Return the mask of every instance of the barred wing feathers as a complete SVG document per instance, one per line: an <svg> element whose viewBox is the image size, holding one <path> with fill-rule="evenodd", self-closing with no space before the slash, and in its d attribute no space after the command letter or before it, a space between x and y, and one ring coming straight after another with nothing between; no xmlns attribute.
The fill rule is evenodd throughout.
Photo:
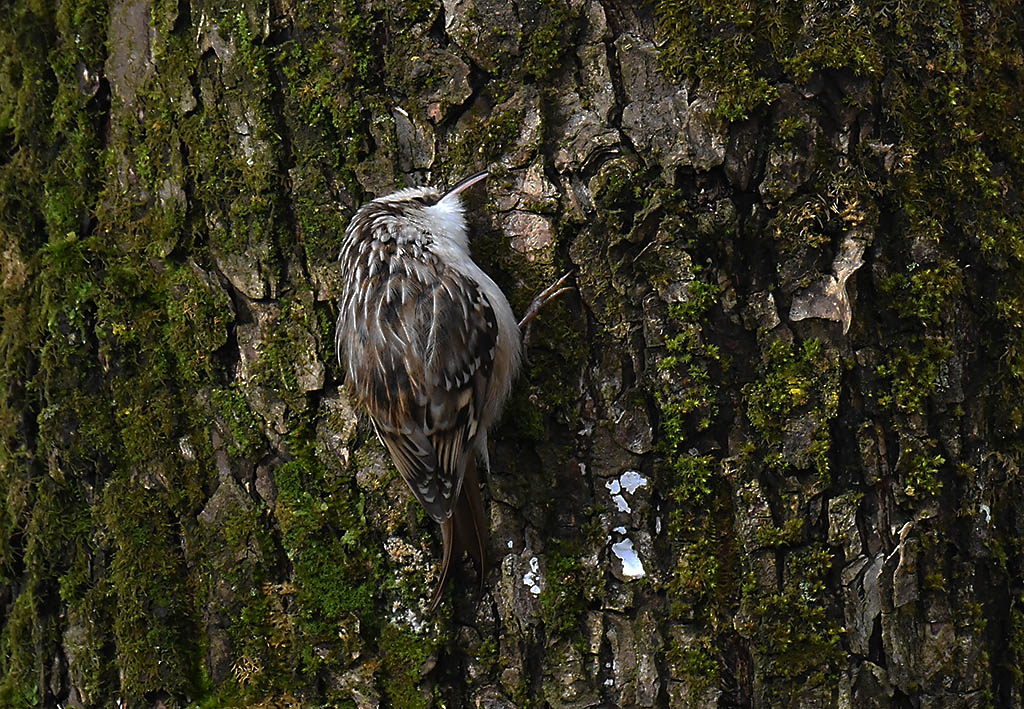
<svg viewBox="0 0 1024 709"><path fill-rule="evenodd" d="M375 428L398 470L431 517L440 524L450 517L462 486L467 457L476 455L473 444L494 361L498 325L492 307L476 284L455 270L431 260L404 260L401 270L383 268L362 283L361 292L351 294L353 321L339 328L339 350L345 350L349 378L357 398L366 406Z"/></svg>

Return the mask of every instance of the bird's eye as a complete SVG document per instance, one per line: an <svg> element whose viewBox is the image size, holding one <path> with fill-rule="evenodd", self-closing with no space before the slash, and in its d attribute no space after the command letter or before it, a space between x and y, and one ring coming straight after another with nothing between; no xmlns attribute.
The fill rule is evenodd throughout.
<svg viewBox="0 0 1024 709"><path fill-rule="evenodd" d="M412 201L416 202L424 206L430 206L434 205L438 201L437 198L431 195L419 195L412 197Z"/></svg>

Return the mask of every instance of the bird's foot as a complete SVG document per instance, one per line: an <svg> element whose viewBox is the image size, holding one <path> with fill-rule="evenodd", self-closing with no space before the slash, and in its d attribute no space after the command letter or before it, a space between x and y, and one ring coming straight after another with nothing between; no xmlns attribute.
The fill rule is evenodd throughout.
<svg viewBox="0 0 1024 709"><path fill-rule="evenodd" d="M524 347L530 339L532 321L546 305L562 295L575 289L571 286L564 285L573 273L569 272L565 274L554 283L541 292L530 305L519 323L520 330L523 334Z"/></svg>

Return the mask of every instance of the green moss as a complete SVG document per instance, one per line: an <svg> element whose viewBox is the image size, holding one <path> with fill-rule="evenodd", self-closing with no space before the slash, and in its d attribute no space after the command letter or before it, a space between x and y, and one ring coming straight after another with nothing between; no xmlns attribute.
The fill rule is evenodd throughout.
<svg viewBox="0 0 1024 709"><path fill-rule="evenodd" d="M275 475L278 491L275 514L280 529L284 551L293 565L293 582L296 588L295 614L301 636L332 637L336 624L352 616L362 618L371 616L374 595L383 580L375 576L374 545L370 541L360 509L349 488L349 480L329 474L314 449L311 429L304 424L293 429L289 439L290 448L298 458L279 467Z"/></svg>
<svg viewBox="0 0 1024 709"><path fill-rule="evenodd" d="M802 686L834 685L842 653L840 628L828 606L827 580L831 571L832 559L830 552L821 545L813 545L807 549L787 555L785 581L781 590L755 595L752 604L754 641L762 658L758 671L761 676L763 698L774 705L783 706L791 704Z"/></svg>
<svg viewBox="0 0 1024 709"><path fill-rule="evenodd" d="M311 302L297 298L283 300L280 315L269 329L269 335L261 342L260 355L253 367L252 383L269 388L284 400L293 411L303 411L306 406L306 397L299 380L303 366L322 354L315 350L316 340L314 336L320 329L320 323L316 312Z"/></svg>
<svg viewBox="0 0 1024 709"><path fill-rule="evenodd" d="M797 545L804 540L804 519L800 517L794 517L785 521L782 527L772 526L761 526L755 532L754 538L759 547L772 548L779 548Z"/></svg>
<svg viewBox="0 0 1024 709"><path fill-rule="evenodd" d="M662 69L672 78L696 77L718 96L717 113L726 120L736 120L744 118L760 105L772 102L778 92L764 74L756 53L755 31L758 27L783 25L787 19L783 13L773 7L738 3L731 4L704 0L661 0L655 7L661 50Z"/></svg>
<svg viewBox="0 0 1024 709"><path fill-rule="evenodd" d="M808 82L820 69L847 69L859 75L877 76L883 72L884 56L870 22L874 19L871 9L856 6L841 11L822 8L807 9L797 3L754 4L716 0L660 0L655 9L658 26L662 67L670 77L697 79L704 88L717 97L717 114L728 121L744 119L764 104L770 104L777 96L776 83L786 79L798 83Z"/></svg>
<svg viewBox="0 0 1024 709"><path fill-rule="evenodd" d="M214 409L225 424L229 435L228 441L228 453L233 458L243 457L253 459L265 444L260 423L248 406L242 393L236 389L216 389L211 392L211 402Z"/></svg>
<svg viewBox="0 0 1024 709"><path fill-rule="evenodd" d="M168 276L167 320L164 328L166 341L177 362L178 376L189 382L208 381L214 379L217 365L213 354L228 341L228 328L234 319L229 298L222 288L208 284L193 268L183 267L175 270Z"/></svg>
<svg viewBox="0 0 1024 709"><path fill-rule="evenodd" d="M764 353L764 373L760 381L745 385L742 389L747 402L747 417L760 436L763 444L776 448L784 442L788 426L799 418L810 416L813 427L811 435L812 444L808 450L799 453L794 462L813 466L823 480L829 473L829 452L831 444L829 421L837 415L839 400L840 364L836 353L826 348L822 341L810 338L797 348L780 340L770 341Z"/></svg>
<svg viewBox="0 0 1024 709"><path fill-rule="evenodd" d="M615 234L623 235L629 232L634 216L641 208L646 186L644 176L635 162L628 159L611 160L603 167L596 177L593 197L601 218Z"/></svg>
<svg viewBox="0 0 1024 709"><path fill-rule="evenodd" d="M807 258L801 255L809 249L828 254L830 259L835 245L852 231L870 230L878 223L879 213L876 190L859 170L847 166L830 170L820 170L811 177L812 185L805 193L785 201L770 222L768 228L780 251L780 258ZM784 145L796 140L805 130L801 120L785 118L776 126ZM819 146L807 145L806 150L818 150Z"/></svg>
<svg viewBox="0 0 1024 709"><path fill-rule="evenodd" d="M715 467L713 457L696 455L691 451L692 445L687 440L689 436L709 428L717 415L719 386L714 373L722 367L722 358L717 347L703 339L700 321L717 301L718 287L694 279L688 286L689 297L684 303L670 305L669 312L677 333L666 339L667 355L658 362L659 384L655 397L660 409L663 437L659 445L665 461L665 474L671 497L679 503L701 504L711 492L711 481Z"/></svg>
<svg viewBox="0 0 1024 709"><path fill-rule="evenodd" d="M448 157L446 174L451 178L457 179L471 172L474 168L494 162L513 142L519 134L523 116L520 110L506 109L484 117L475 117L468 122L452 147Z"/></svg>
<svg viewBox="0 0 1024 709"><path fill-rule="evenodd" d="M799 41L787 49L787 55L783 60L783 65L798 83L808 82L817 71L824 69L847 69L860 76L878 76L883 69L883 52L870 24L872 9L853 4L847 12L825 13L807 13L811 21L803 27Z"/></svg>
<svg viewBox="0 0 1024 709"><path fill-rule="evenodd" d="M719 575L723 565L713 540L707 537L697 536L692 542L684 545L680 553L668 587L671 604L670 611L674 619L685 621L691 621L700 615L701 611L714 600L714 596L718 590ZM671 530L674 537L681 538L688 532L696 531L680 528Z"/></svg>
<svg viewBox="0 0 1024 709"><path fill-rule="evenodd" d="M568 51L575 47L575 38L579 31L581 22L580 10L563 0L542 0L539 4L539 17L534 27L525 26L523 34L525 40L522 52L521 66L526 79L539 82L548 81L560 66Z"/></svg>
<svg viewBox="0 0 1024 709"><path fill-rule="evenodd" d="M729 676L729 668L717 649L729 641L733 628L739 591L740 563L735 531L732 527L731 497L726 490L718 485L718 490L699 505L686 505L670 510L667 539L672 543L675 564L666 587L670 622L684 624L687 629L685 643L672 637L666 652L672 677L686 681L690 703L698 703L707 687L716 685L718 678Z"/></svg>
<svg viewBox="0 0 1024 709"><path fill-rule="evenodd" d="M928 324L937 325L941 323L944 316L949 317L953 301L964 292L961 269L954 263L947 260L934 267L916 268L912 266L909 274L893 274L882 283L882 291L891 298L892 307L901 317L918 319Z"/></svg>
<svg viewBox="0 0 1024 709"><path fill-rule="evenodd" d="M393 624L384 625L380 638L382 687L392 706L425 709L429 706L429 701L419 689L424 677L424 669L427 661L437 650L433 643L409 630Z"/></svg>
<svg viewBox="0 0 1024 709"><path fill-rule="evenodd" d="M539 597L541 612L548 638L576 636L582 629L582 622L590 603L601 597L604 589L603 579L586 569L580 559L584 551L577 545L566 543L556 543L549 549L546 558L546 585Z"/></svg>
<svg viewBox="0 0 1024 709"><path fill-rule="evenodd" d="M183 693L192 690L197 672L193 647L197 634L192 620L186 570L173 514L163 493L133 485L129 479L113 480L105 490L103 505L104 522L110 531L114 554L110 569L111 592L117 600L113 626L122 691L129 697L140 698L152 691Z"/></svg>
<svg viewBox="0 0 1024 709"><path fill-rule="evenodd" d="M966 297L977 314L992 318L992 327L982 346L991 359L1000 363L994 375L1001 420L1022 420L1019 402L1024 398L1019 363L1021 320L1015 309L999 306L1004 298L1011 302L1017 297L1024 260L1024 215L1010 205L1023 177L1020 156L1024 154L1021 132L1011 126L1023 109L1020 92L1014 89L1024 76L1019 46L1009 35L1010 8L995 7L988 13L963 15L956 4L937 0L879 19L878 35L889 45L890 78L887 82L886 114L896 130L895 173L888 194L901 211L900 237L938 245L958 269L942 261L921 273L911 265L893 282L896 308L901 316L922 317L930 328L942 324L939 315L950 310L954 298ZM894 403L903 410L918 408L934 378L927 364L914 362L918 349L930 347L917 341L909 354L897 353L910 376L894 375L902 391ZM995 299L971 292L987 275L967 280L964 264L976 265L978 258L1003 260L1000 292ZM900 296L909 296L906 305L899 303Z"/></svg>
<svg viewBox="0 0 1024 709"><path fill-rule="evenodd" d="M936 387L944 364L952 354L949 343L944 339L936 337L912 342L899 348L890 356L889 361L877 367L877 373L889 381L890 385L885 392L879 395L879 403L907 415L925 413L925 403Z"/></svg>
<svg viewBox="0 0 1024 709"><path fill-rule="evenodd" d="M1009 639L1010 647L1016 662L1012 662L1008 665L1014 681L1018 686L1024 679L1024 664L1022 660L1024 656L1024 594L1013 597L1011 603Z"/></svg>
<svg viewBox="0 0 1024 709"><path fill-rule="evenodd" d="M940 475L940 470L946 462L943 456L908 452L905 464L902 459L897 469L905 483L904 492L908 497L921 498L936 497L942 489L942 481Z"/></svg>
<svg viewBox="0 0 1024 709"><path fill-rule="evenodd" d="M695 430L706 430L717 413L716 395L718 388L712 377L711 367L721 361L718 347L701 340L699 327L688 323L681 326L682 331L666 341L666 347L669 354L658 363L658 371L675 378L673 391L664 393L659 399L665 418L666 431L670 438L678 438L689 415L697 413L701 416L695 421ZM675 396L680 388L684 391L682 397Z"/></svg>
<svg viewBox="0 0 1024 709"><path fill-rule="evenodd" d="M671 461L670 498L681 504L687 504L698 505L706 501L713 491L713 480L716 470L716 461L714 456L708 455L700 456L689 454L678 456ZM667 430L668 435L672 435L671 431Z"/></svg>
<svg viewBox="0 0 1024 709"><path fill-rule="evenodd" d="M674 676L685 680L688 691L688 699L695 707L707 690L718 685L724 668L720 664L716 650L706 638L696 643L684 645L673 643L668 650L668 658Z"/></svg>
<svg viewBox="0 0 1024 709"><path fill-rule="evenodd" d="M228 706L249 706L256 700L278 699L284 704L296 686L294 671L299 650L296 646L293 620L284 608L294 594L294 588L287 584L264 583L260 585L252 585L251 581L241 588L247 588L240 607L230 609L235 618L230 629L233 660L231 680L216 688L219 697L226 700Z"/></svg>
<svg viewBox="0 0 1024 709"><path fill-rule="evenodd" d="M272 40L262 36L264 3L205 17L236 50L235 61L194 52L198 17L165 0L152 2L154 78L138 90L138 113L108 122L107 109L78 82L84 67L98 77L106 61L107 3L77 0L53 6L33 1L4 8L0 36L0 237L13 269L24 268L27 286L4 287L0 411L0 572L8 600L0 643L0 705L29 706L56 702L44 680L62 643L76 649L87 705L104 705L115 695L137 704L171 692L170 703L212 691L201 670L200 610L208 569L196 559L195 521L212 485L207 414L196 405L196 391L208 389L231 457L257 458L266 446L258 423L215 356L228 339L231 315L219 283L207 290L188 260L209 268L208 248L256 255L262 273L274 272L298 249L311 265L334 257L347 214L363 196L355 176L373 150L369 119L403 94L371 85L404 26L430 22L430 8L417 0L398 11L356 2L295 3L272 17ZM662 56L672 78L696 79L719 100L718 114L731 119L764 111L781 83L823 75L827 93L847 85L847 72L867 78L865 93L846 97L872 106L894 173L870 166L875 140L853 141L850 173L838 178L827 164L811 177L817 194L780 205L771 229L782 257L807 245L827 256L838 235L873 218L861 206L878 201L887 214L869 256L895 275L875 286L891 309L878 315L899 343L883 354L883 416L915 415L930 407L950 352L963 349L958 314L968 314L982 335L968 352L991 373L981 394L999 441L986 460L1018 461L1024 382L1024 223L1016 203L1024 163L1018 7L1001 3L979 9L942 0L888 7L666 2L657 7ZM378 644L392 655L376 672L390 703L429 704L422 674L434 642L380 621L381 594L389 593L387 571L349 475L328 475L303 421L292 421L290 461L274 469L281 496L273 512L255 505L224 520L222 549L254 555L223 575L244 596L232 635L235 675L207 704L308 703L350 669L351 643L367 667ZM730 675L715 653L733 641L738 555L725 463L700 445L722 437L734 410L747 411L760 448L737 466L743 476L775 454L793 422L808 415L824 429L835 420L831 392L838 369L828 352L816 362L801 345L766 355L745 402L733 402L708 315L710 294L673 309L663 364L649 384L661 414L669 536L658 541L679 554L667 592L674 616L690 623L699 639L671 650L670 663L698 689ZM796 546L815 531L788 522L758 535L786 565L781 589L747 591L757 619L752 637L766 703L788 704L802 687L840 674L822 581L832 569L819 548ZM559 375L584 363L592 345L581 335L539 351L517 394L526 437L544 439L551 420L571 420L575 393ZM550 82L567 63L579 24L577 10L544 2L537 26L522 37L521 76ZM272 345L263 384L286 392L297 411L310 405L287 370L305 333L314 333L319 358L329 346L324 307L289 309L283 333ZM637 171L616 163L597 192L601 221L621 238L647 206ZM515 140L521 116L500 114L477 121L446 167L452 174L500 155ZM927 446L905 451L898 474L913 498L930 498L962 463ZM594 312L600 325L635 322L622 289L639 273L623 258L596 278ZM550 625L574 633L581 611L569 595L579 571L568 551L552 563L563 583L551 597ZM1018 546L1010 539L991 551L997 570L1017 567ZM526 272L523 301L555 273L550 262ZM778 140L798 147L805 126L785 118L775 127ZM114 628L112 636L64 640L67 627ZM900 262L922 244L942 254L935 263ZM175 103L192 82L201 103L184 116ZM1012 652L1021 657L1021 615L1012 599ZM159 198L165 177L182 187L188 203ZM485 96L505 97L514 81L500 76L484 89ZM705 211L682 223L710 243ZM127 163L139 183L123 196L117 176ZM557 333L568 327L561 309L541 322ZM963 620L980 626L981 606L967 604ZM815 461L832 446L824 434L813 441ZM404 88L411 93L440 81L436 73ZM233 123L240 111L250 123L244 142ZM529 704L530 681L523 679L514 702ZM295 584L262 582L294 569ZM195 464L180 456L183 439L195 450ZM829 187L844 180L857 188L841 194ZM845 179L871 173L872 186Z"/></svg>
<svg viewBox="0 0 1024 709"><path fill-rule="evenodd" d="M685 679L690 702L698 703L704 691L727 671L714 647L730 632L727 621L736 591L738 559L733 543L727 489L719 473L722 467L718 454L699 452L697 445L717 421L724 375L729 362L709 339L709 314L719 301L720 289L713 283L702 280L700 268L693 268L695 278L689 281L684 301L669 305L664 356L658 362L654 394L660 413L659 461L656 468L659 487L667 499L667 535L675 560L666 588L671 618L688 625L687 644L671 641L667 654L673 678ZM663 222L661 229L678 229L681 240L690 232L675 215ZM676 265L671 271L651 275L652 280L685 278Z"/></svg>
<svg viewBox="0 0 1024 709"><path fill-rule="evenodd" d="M535 441L547 441L552 439L551 424L573 427L578 421L579 415L574 387L566 386L565 372L581 366L587 357L585 338L581 332L573 328L571 315L563 305L551 304L534 323L532 339L517 387L513 390L503 420L513 423L522 438Z"/></svg>
<svg viewBox="0 0 1024 709"><path fill-rule="evenodd" d="M37 618L39 611L36 600L30 590L18 595L10 608L0 639L0 667L3 671L3 677L0 681L0 699L7 706L17 709L39 706L42 693L38 678L42 672L35 654L35 639Z"/></svg>
<svg viewBox="0 0 1024 709"><path fill-rule="evenodd" d="M475 654L476 659L485 672L490 673L499 667L500 658L498 644L496 640L491 636L482 640L477 647Z"/></svg>

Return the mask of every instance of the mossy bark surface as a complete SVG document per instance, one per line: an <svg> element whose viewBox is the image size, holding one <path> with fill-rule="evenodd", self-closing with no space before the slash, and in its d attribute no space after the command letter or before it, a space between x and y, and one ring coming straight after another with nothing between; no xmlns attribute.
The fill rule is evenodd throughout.
<svg viewBox="0 0 1024 709"><path fill-rule="evenodd" d="M322 0L17 0L0 8L0 699L3 707L439 706L536 707L1020 706L1024 701L1024 211L1024 7L1018 2L822 3L667 0L637 5L604 1ZM409 184L447 184L484 167L493 175L469 205L475 255L520 312L540 289L570 269L577 290L538 318L523 371L493 441L485 487L494 562L481 586L467 559L438 613L424 611L438 572L439 538L346 394L333 351L340 239L354 210L367 199Z"/></svg>

